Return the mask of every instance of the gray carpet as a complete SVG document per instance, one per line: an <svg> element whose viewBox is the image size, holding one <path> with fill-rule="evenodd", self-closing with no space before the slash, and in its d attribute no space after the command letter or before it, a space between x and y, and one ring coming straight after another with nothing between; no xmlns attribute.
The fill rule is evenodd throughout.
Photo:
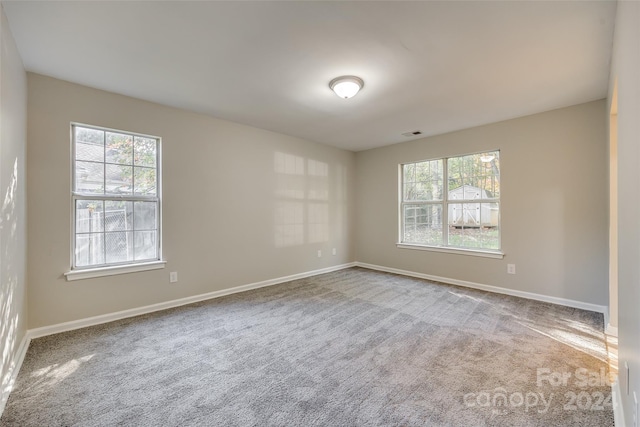
<svg viewBox="0 0 640 427"><path fill-rule="evenodd" d="M597 380L601 368L606 369L602 314L367 270L353 268L156 313L33 340L1 420L0 426L421 426L612 426L611 389ZM562 385L561 372L572 374ZM537 369L543 370L538 384Z"/></svg>

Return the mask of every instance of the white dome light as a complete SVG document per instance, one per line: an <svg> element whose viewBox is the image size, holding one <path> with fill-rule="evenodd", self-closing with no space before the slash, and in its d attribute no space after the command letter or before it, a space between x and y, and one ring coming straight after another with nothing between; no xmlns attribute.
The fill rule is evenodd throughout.
<svg viewBox="0 0 640 427"><path fill-rule="evenodd" d="M361 88L362 88L364 84L363 80L358 77L352 76L342 76L334 79L329 83L329 87L341 98L350 98L356 95Z"/></svg>

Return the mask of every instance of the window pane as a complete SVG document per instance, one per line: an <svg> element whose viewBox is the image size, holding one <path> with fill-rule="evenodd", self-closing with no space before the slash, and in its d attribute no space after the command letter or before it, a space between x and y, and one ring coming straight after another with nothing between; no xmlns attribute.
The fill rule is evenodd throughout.
<svg viewBox="0 0 640 427"><path fill-rule="evenodd" d="M402 165L402 242L432 245L445 245L455 247L500 250L499 218L500 214L500 151L492 151ZM445 184L443 171L446 164L448 181ZM443 235L443 227L447 227L447 236ZM435 203L441 199L443 203Z"/></svg>
<svg viewBox="0 0 640 427"><path fill-rule="evenodd" d="M75 150L76 154L76 160L84 160L98 162L104 162L104 143L88 143L76 142Z"/></svg>
<svg viewBox="0 0 640 427"><path fill-rule="evenodd" d="M76 222L75 229L76 233L86 233L99 232L103 231L103 201L87 200L76 200Z"/></svg>
<svg viewBox="0 0 640 427"><path fill-rule="evenodd" d="M133 232L110 232L105 234L106 263L116 263L129 261L133 261Z"/></svg>
<svg viewBox="0 0 640 427"><path fill-rule="evenodd" d="M477 233L477 229L453 226L450 226L448 233L449 246L456 247L473 249L478 247L477 241L478 239Z"/></svg>
<svg viewBox="0 0 640 427"><path fill-rule="evenodd" d="M405 183L414 182L415 180L415 163L411 163L413 164L409 164L403 165L403 179Z"/></svg>
<svg viewBox="0 0 640 427"><path fill-rule="evenodd" d="M428 161L415 164L415 182L427 182L434 178L431 173L431 164L436 162L434 161Z"/></svg>
<svg viewBox="0 0 640 427"><path fill-rule="evenodd" d="M107 164L106 167L106 194L132 194L133 167Z"/></svg>
<svg viewBox="0 0 640 427"><path fill-rule="evenodd" d="M450 226L463 227L475 227L480 226L481 204L479 203L453 203L449 204L448 223Z"/></svg>
<svg viewBox="0 0 640 427"><path fill-rule="evenodd" d="M481 207L480 203L465 203L461 204L449 204L449 225L462 226L467 226L471 227L480 225Z"/></svg>
<svg viewBox="0 0 640 427"><path fill-rule="evenodd" d="M467 200L471 200L485 198L486 194L486 192L482 189L475 186L469 185L464 185L462 188L464 192L464 194L463 198Z"/></svg>
<svg viewBox="0 0 640 427"><path fill-rule="evenodd" d="M499 231L498 227L484 227L479 230L480 249L481 248L485 249L500 250L500 238Z"/></svg>
<svg viewBox="0 0 640 427"><path fill-rule="evenodd" d="M133 229L133 202L129 201L105 201L105 231L124 231Z"/></svg>
<svg viewBox="0 0 640 427"><path fill-rule="evenodd" d="M131 135L107 132L106 135L106 162L131 165L133 164L133 138Z"/></svg>
<svg viewBox="0 0 640 427"><path fill-rule="evenodd" d="M75 264L80 267L85 266L104 264L104 234L100 233L92 233L90 234L77 234L75 240Z"/></svg>
<svg viewBox="0 0 640 427"><path fill-rule="evenodd" d="M461 157L456 157L454 158L450 158L447 160L448 172L447 170L448 178L448 187L449 195L454 190L462 186L464 179L463 163Z"/></svg>
<svg viewBox="0 0 640 427"><path fill-rule="evenodd" d="M500 219L500 210L499 203L485 203L481 204L481 212L482 216L481 221L482 224L481 233L482 248L498 250L500 249L500 231L499 227Z"/></svg>
<svg viewBox="0 0 640 427"><path fill-rule="evenodd" d="M474 227L449 227L449 246L473 249L490 249L499 250L499 230L496 228Z"/></svg>
<svg viewBox="0 0 640 427"><path fill-rule="evenodd" d="M156 195L156 169L143 167L135 167L135 176L134 180L135 186L134 191L136 195Z"/></svg>
<svg viewBox="0 0 640 427"><path fill-rule="evenodd" d="M482 203L480 211L481 213L481 225L484 227L499 227L499 217L500 213L499 202L494 203Z"/></svg>
<svg viewBox="0 0 640 427"><path fill-rule="evenodd" d="M448 233L449 245L458 247L484 249L500 249L499 222L499 203L466 203L462 204L449 204L449 229Z"/></svg>
<svg viewBox="0 0 640 427"><path fill-rule="evenodd" d="M487 193L487 198L500 198L500 172L499 151L482 154L481 159L485 167L485 173L478 184L478 186L484 189Z"/></svg>
<svg viewBox="0 0 640 427"><path fill-rule="evenodd" d="M157 165L156 159L157 155L156 151L157 149L157 140L152 138L135 137L134 142L135 155L134 156L134 164L137 166L141 166L156 167Z"/></svg>
<svg viewBox="0 0 640 427"><path fill-rule="evenodd" d="M427 201L438 200L442 200L442 180L434 180L428 181L416 182L414 191L415 195L415 200L423 200Z"/></svg>
<svg viewBox="0 0 640 427"><path fill-rule="evenodd" d="M403 215L404 223L403 238L403 242L410 243L417 243L429 245L442 245L443 241L442 230L442 205L438 204L423 204L419 205L405 205Z"/></svg>
<svg viewBox="0 0 640 427"><path fill-rule="evenodd" d="M431 193L431 188L428 182L416 182L414 185L414 191L415 195L413 200L432 200Z"/></svg>
<svg viewBox="0 0 640 427"><path fill-rule="evenodd" d="M133 233L135 242L134 247L134 258L137 260L142 260L157 259L157 242L156 238L157 234L156 231L137 231Z"/></svg>
<svg viewBox="0 0 640 427"><path fill-rule="evenodd" d="M76 192L83 194L104 194L104 165L101 163L75 161L75 186Z"/></svg>
<svg viewBox="0 0 640 427"><path fill-rule="evenodd" d="M405 182L404 185L404 194L403 196L405 201L411 201L416 200L416 192L415 183L411 182Z"/></svg>
<svg viewBox="0 0 640 427"><path fill-rule="evenodd" d="M157 230L157 202L135 202L134 205L134 230Z"/></svg>
<svg viewBox="0 0 640 427"><path fill-rule="evenodd" d="M481 198L485 199L490 198L498 198L500 190L499 151L490 152L457 157L448 159L449 195L450 199L460 200L465 199L467 200ZM454 191L460 188L464 188L458 192Z"/></svg>
<svg viewBox="0 0 640 427"><path fill-rule="evenodd" d="M403 165L403 196L405 201L422 200L427 201L438 200L442 200L443 190L443 175L442 160L433 160L416 163Z"/></svg>
<svg viewBox="0 0 640 427"><path fill-rule="evenodd" d="M76 196L74 218L74 267L81 267L125 263L137 260L150 260L159 258L159 201L154 201L159 191L158 160L159 138L137 136L130 133L72 125L75 158L73 183ZM149 201L131 200L148 196ZM88 195L97 196L102 200L90 199Z"/></svg>
<svg viewBox="0 0 640 427"><path fill-rule="evenodd" d="M76 126L75 129L75 139L76 143L80 143L95 144L104 145L104 131L100 130Z"/></svg>

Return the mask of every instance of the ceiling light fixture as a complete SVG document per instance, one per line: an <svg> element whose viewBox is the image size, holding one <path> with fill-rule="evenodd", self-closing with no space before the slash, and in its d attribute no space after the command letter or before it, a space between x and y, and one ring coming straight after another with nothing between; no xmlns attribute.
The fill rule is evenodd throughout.
<svg viewBox="0 0 640 427"><path fill-rule="evenodd" d="M329 87L340 97L345 99L350 98L356 95L360 89L364 86L364 82L361 78L354 76L342 76L334 79L329 83Z"/></svg>

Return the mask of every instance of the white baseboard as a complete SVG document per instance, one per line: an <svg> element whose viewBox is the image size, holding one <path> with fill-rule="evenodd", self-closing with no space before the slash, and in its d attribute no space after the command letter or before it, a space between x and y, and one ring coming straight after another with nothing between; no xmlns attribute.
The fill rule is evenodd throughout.
<svg viewBox="0 0 640 427"><path fill-rule="evenodd" d="M23 362L31 340L36 338L104 323L176 307L223 296L269 286L353 267L355 262L335 266L263 281L226 289L146 306L68 322L27 330L15 355L8 374L6 384L2 384L0 399L0 417L1 417Z"/></svg>
<svg viewBox="0 0 640 427"><path fill-rule="evenodd" d="M613 326L609 323L607 323L605 330L605 334L610 336L617 337L618 337L618 328Z"/></svg>
<svg viewBox="0 0 640 427"><path fill-rule="evenodd" d="M420 273L376 265L359 262L355 262L356 266L369 269L392 273L455 285L496 293L504 294L529 299L545 302L602 313L606 316L608 315L608 307L606 306L550 296L488 285L472 282Z"/></svg>
<svg viewBox="0 0 640 427"><path fill-rule="evenodd" d="M353 267L357 264L355 263L348 263L335 266L277 278L207 293L164 302L102 315L57 324L33 329L30 329L27 333L30 339L78 329L122 319L150 313L219 297L278 284Z"/></svg>
<svg viewBox="0 0 640 427"><path fill-rule="evenodd" d="M28 348L29 347L30 339L29 335L27 331L21 341L17 351L14 355L13 361L10 364L6 384L3 382L0 397L0 418L4 410L10 394L14 386Z"/></svg>
<svg viewBox="0 0 640 427"><path fill-rule="evenodd" d="M277 278L179 299L117 312L28 330L23 338L17 351L8 376L8 384L2 384L0 400L0 417L3 412L30 343L31 339L100 324L185 305L214 298L278 284L353 267L359 267L451 284L471 288L563 305L602 313L608 316L608 307L577 301L476 283L403 270L358 262L352 262L322 269ZM623 413L619 398L620 394L619 383L616 379L613 390L614 414L616 426L625 426ZM617 337L617 329L608 325L606 329L614 331Z"/></svg>
<svg viewBox="0 0 640 427"><path fill-rule="evenodd" d="M608 315L608 307L589 303L504 288L472 282L420 273L365 263L359 262L353 262L330 267L277 278L193 296L97 316L57 324L28 330L26 335L31 339L100 324L176 307L223 296L278 284L286 282L344 269L356 266L381 271L456 285L546 302L602 313Z"/></svg>
<svg viewBox="0 0 640 427"><path fill-rule="evenodd" d="M621 394L619 379L617 376L612 386L612 400L614 419L614 425L617 427L626 427L624 417L624 413L620 398Z"/></svg>

